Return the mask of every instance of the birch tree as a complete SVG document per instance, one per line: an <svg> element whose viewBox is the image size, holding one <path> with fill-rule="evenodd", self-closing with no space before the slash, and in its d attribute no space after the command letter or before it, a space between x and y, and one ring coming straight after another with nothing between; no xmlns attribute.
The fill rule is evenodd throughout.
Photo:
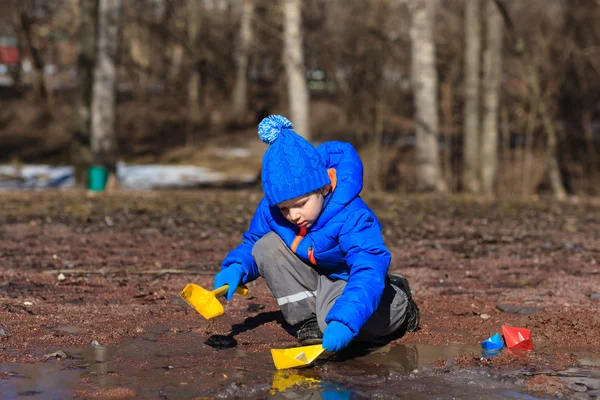
<svg viewBox="0 0 600 400"><path fill-rule="evenodd" d="M464 135L463 156L464 154L463 183L464 190L477 195L480 191L479 166L480 134L480 85L481 41L481 0L465 0L465 6L464 31L465 35L464 84L464 114L463 119Z"/></svg>
<svg viewBox="0 0 600 400"><path fill-rule="evenodd" d="M243 0L242 7L238 45L236 52L236 57L237 67L235 84L233 92L233 116L237 123L243 122L246 117L248 109L248 91L247 87L248 63L250 47L253 40L253 34L252 25L254 9L254 0Z"/></svg>
<svg viewBox="0 0 600 400"><path fill-rule="evenodd" d="M493 0L487 0L485 15L487 25L486 38L486 47L484 53L483 110L481 157L480 161L482 190L483 194L489 197L495 194L495 187L498 165L498 126L500 86L502 71L502 53L503 23L500 12Z"/></svg>
<svg viewBox="0 0 600 400"><path fill-rule="evenodd" d="M285 67L287 79L288 100L290 109L290 116L296 132L307 140L311 139L309 120L310 101L305 74L302 27L301 6L301 0L283 0L284 28L284 55L283 60Z"/></svg>
<svg viewBox="0 0 600 400"><path fill-rule="evenodd" d="M436 68L436 61L434 35L434 15L438 0L412 0L408 2L411 15L411 25L410 29L412 62L411 66L412 82L415 105L417 180L417 190L422 191L431 191L444 192L448 189L442 177L438 142L439 128L438 105L438 80Z"/></svg>
<svg viewBox="0 0 600 400"><path fill-rule="evenodd" d="M120 23L123 7L123 0L100 0L98 12L97 57L94 75L92 98L92 123L91 127L93 160L95 165L103 166L109 170L109 187L116 185L116 164L118 155L116 125L116 94L119 50L121 31Z"/></svg>

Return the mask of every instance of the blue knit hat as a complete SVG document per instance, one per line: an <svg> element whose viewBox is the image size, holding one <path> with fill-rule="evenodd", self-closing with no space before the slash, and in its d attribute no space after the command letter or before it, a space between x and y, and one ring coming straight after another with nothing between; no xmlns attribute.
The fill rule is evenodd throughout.
<svg viewBox="0 0 600 400"><path fill-rule="evenodd" d="M307 141L292 130L292 123L281 115L274 115L266 118L261 121L258 128L258 134L262 141L270 145L263 156L261 177L263 190L268 201L273 206L283 202L312 192L331 183L325 162L313 146Z"/></svg>

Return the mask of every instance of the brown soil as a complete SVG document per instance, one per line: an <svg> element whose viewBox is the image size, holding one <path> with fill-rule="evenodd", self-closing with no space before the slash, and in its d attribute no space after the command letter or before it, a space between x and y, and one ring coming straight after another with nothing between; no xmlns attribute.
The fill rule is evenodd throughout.
<svg viewBox="0 0 600 400"><path fill-rule="evenodd" d="M61 348L90 346L92 339L106 345L139 338L158 325L166 328L160 340L174 345L190 332L205 340L218 340L220 334L234 340L239 348L258 355L268 363L268 349L297 344L285 328L276 303L262 279L250 284L249 298L236 297L226 305L226 315L206 322L177 298L181 290L189 281L211 288L213 277L227 251L238 243L262 194L258 191L207 190L188 192L120 192L91 196L82 191L4 193L0 195L0 326L9 336L0 337L0 363L44 361L43 355ZM547 199L526 203L516 201L486 202L465 198L400 197L389 195L365 196L382 221L386 242L394 255L391 270L407 275L422 313L422 329L398 339L397 343L476 344L508 325L532 329L535 351L526 354L506 353L486 360L471 352L455 357L454 363L460 367L487 366L495 370L524 369L533 372L562 369L577 363L579 355L600 353L600 302L591 294L600 293L600 229L600 206L592 203L558 203ZM220 360L215 352L204 360L207 366L231 362ZM552 385L538 377L530 384L536 387ZM524 307L510 312L501 311L498 306L507 310L510 305ZM79 327L76 333L60 327ZM524 316L513 311L532 313Z"/></svg>

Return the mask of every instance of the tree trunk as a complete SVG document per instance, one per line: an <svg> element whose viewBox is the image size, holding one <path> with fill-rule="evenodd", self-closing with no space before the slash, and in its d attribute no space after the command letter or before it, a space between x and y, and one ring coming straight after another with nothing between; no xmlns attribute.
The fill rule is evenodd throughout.
<svg viewBox="0 0 600 400"><path fill-rule="evenodd" d="M464 88L465 103L464 108L464 141L463 152L464 156L463 185L465 191L474 194L479 194L481 186L479 176L480 125L480 106L479 102L480 90L481 34L481 19L480 14L481 0L466 0L465 15L465 55Z"/></svg>
<svg viewBox="0 0 600 400"><path fill-rule="evenodd" d="M568 196L562 181L557 154L558 148L558 135L554 123L549 114L544 101L539 101L539 111L547 138L546 161L547 159L547 170L549 177L551 186L553 190L555 198L559 200L563 200ZM532 73L532 80L535 79L534 85L538 95L542 95L539 84L539 78L536 73Z"/></svg>
<svg viewBox="0 0 600 400"><path fill-rule="evenodd" d="M499 11L496 5L492 0L488 0L486 6L486 20L487 24L486 43L486 48L484 52L483 111L481 158L480 162L482 191L485 196L492 197L495 193L495 184L497 179L498 157L498 126L500 86L502 71L502 54L503 22Z"/></svg>
<svg viewBox="0 0 600 400"><path fill-rule="evenodd" d="M510 147L510 120L508 108L507 108L506 104L500 107L500 138L501 147L499 156L500 158L500 165L507 165L511 162L512 154ZM518 178L512 178L516 180Z"/></svg>
<svg viewBox="0 0 600 400"><path fill-rule="evenodd" d="M592 127L592 119L590 111L583 111L582 121L583 131L586 144L586 149L589 168L589 177L590 187L596 187L597 182L598 166L598 151L597 153L594 137L594 133ZM600 193L594 193L595 195L599 195Z"/></svg>
<svg viewBox="0 0 600 400"><path fill-rule="evenodd" d="M294 125L294 131L309 141L311 137L310 133L309 116L310 102L305 74L302 33L301 0L283 0L284 28L284 63L287 77L288 99L290 110L290 118Z"/></svg>
<svg viewBox="0 0 600 400"><path fill-rule="evenodd" d="M118 61L120 42L120 22L123 4L122 0L99 0L97 47L97 59L94 74L92 101L92 143L93 161L95 165L102 166L108 169L110 174L109 181L115 181L116 175L116 164L118 156L116 125L116 97Z"/></svg>
<svg viewBox="0 0 600 400"><path fill-rule="evenodd" d="M453 134L454 120L453 116L454 102L454 84L459 74L459 64L452 60L445 75L445 79L440 84L440 94L441 124L444 128L444 134L443 136L445 149L442 153L442 176L446 183L449 192L452 192L456 186L455 177L453 171Z"/></svg>
<svg viewBox="0 0 600 400"><path fill-rule="evenodd" d="M435 45L433 32L435 8L438 0L413 0L408 3L411 13L411 26L410 30L412 63L411 68L413 89L415 98L417 181L417 190L422 191L432 191L445 192L447 189L441 173L438 138L439 133L438 108L438 80L436 68Z"/></svg>
<svg viewBox="0 0 600 400"><path fill-rule="evenodd" d="M178 84L177 80L181 79L181 75L182 65L184 53L184 48L180 43L175 43L171 45L168 52L170 59L170 63L168 71L168 80L169 84L174 85Z"/></svg>
<svg viewBox="0 0 600 400"><path fill-rule="evenodd" d="M234 119L238 124L243 123L246 119L248 108L247 78L248 72L248 63L250 47L253 40L252 24L254 9L254 0L244 0L242 6L238 47L236 53L237 69L236 76L236 80L233 92L233 115Z"/></svg>
<svg viewBox="0 0 600 400"><path fill-rule="evenodd" d="M382 171L382 165L386 165L381 161L383 136L384 128L384 106L382 98L382 94L384 87L380 84L379 93L372 107L372 128L374 136L373 145L373 151L371 155L371 160L369 168L369 176L364 183L372 190L378 192L384 190L384 177Z"/></svg>
<svg viewBox="0 0 600 400"><path fill-rule="evenodd" d="M191 53L192 65L191 74L188 89L188 122L186 144L190 146L194 145L194 134L195 126L200 120L200 59L198 45L198 37L200 25L201 11L201 7L200 0L188 0L188 45Z"/></svg>
<svg viewBox="0 0 600 400"><path fill-rule="evenodd" d="M160 79L164 80L167 87L171 86L171 87L166 90L172 90L172 82L170 80L171 77L169 73L173 62L172 50L171 47L174 46L171 42L170 37L171 25L172 27L173 13L175 8L167 4L158 23L164 28L159 31L159 43L160 49L159 56L161 59ZM151 25L148 29L153 29Z"/></svg>
<svg viewBox="0 0 600 400"><path fill-rule="evenodd" d="M79 3L81 19L79 27L79 53L77 63L77 72L76 127L71 149L71 159L75 169L76 183L84 187L86 183L86 172L92 163L91 144L91 116L92 90L94 79L94 67L96 55L96 41L98 0L80 0Z"/></svg>
<svg viewBox="0 0 600 400"><path fill-rule="evenodd" d="M513 44L518 48L520 54L524 60L526 71L526 77L531 92L538 103L537 110L540 114L542 124L546 133L547 139L547 150L546 154L547 160L547 170L553 190L554 194L557 199L564 199L567 195L566 191L562 182L557 155L557 148L558 134L551 118L544 98L540 86L539 77L533 60L524 45L525 41L516 31L513 23L504 1L500 0L494 0L498 8L501 12L505 23L508 26Z"/></svg>
<svg viewBox="0 0 600 400"><path fill-rule="evenodd" d="M44 73L44 61L40 49L36 44L33 31L34 22L28 13L23 7L25 7L20 1L13 0L12 4L13 12L13 23L19 43L20 49L24 48L31 58L32 62L33 81L33 88L36 95L45 101L50 113L54 115L55 107L54 95L51 86ZM20 56L23 57L23 52Z"/></svg>
<svg viewBox="0 0 600 400"><path fill-rule="evenodd" d="M539 124L537 119L538 115L538 105L539 99L531 95L530 96L530 108L526 120L524 132L523 152L522 169L522 186L521 195L526 198L532 194L532 186L531 182L533 161L534 156L533 147L533 143L534 133Z"/></svg>

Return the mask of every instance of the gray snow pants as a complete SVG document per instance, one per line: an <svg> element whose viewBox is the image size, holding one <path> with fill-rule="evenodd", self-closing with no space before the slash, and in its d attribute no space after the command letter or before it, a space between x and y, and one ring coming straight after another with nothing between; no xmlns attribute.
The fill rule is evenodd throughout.
<svg viewBox="0 0 600 400"><path fill-rule="evenodd" d="M312 266L306 263L293 253L276 233L270 232L255 243L252 253L260 274L266 280L267 284L277 301L285 320L291 325L295 325L315 316L322 332L326 327L325 318L333 306L337 298L341 296L347 282L343 280L332 281L324 275L320 275ZM358 340L370 341L394 333L401 327L405 317L408 301L405 293L388 282L385 287L381 301L377 310L365 324L357 337Z"/></svg>

